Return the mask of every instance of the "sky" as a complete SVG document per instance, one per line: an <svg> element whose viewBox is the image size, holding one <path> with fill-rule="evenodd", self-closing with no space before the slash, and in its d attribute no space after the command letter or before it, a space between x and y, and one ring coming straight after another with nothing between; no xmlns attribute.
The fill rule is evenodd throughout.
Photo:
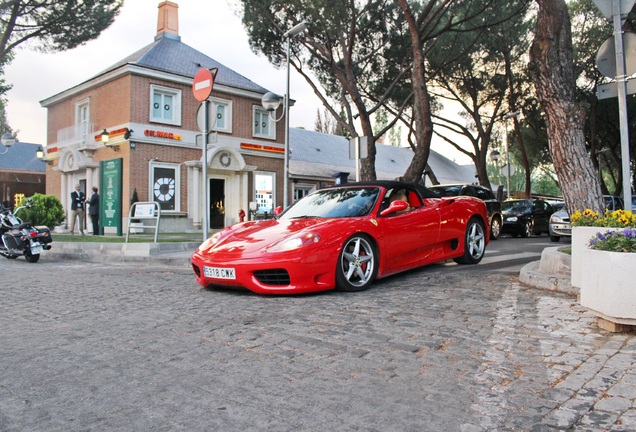
<svg viewBox="0 0 636 432"><path fill-rule="evenodd" d="M157 13L160 0L126 0L115 22L96 39L69 51L53 53L43 53L32 50L33 46L21 46L15 53L15 59L5 70L6 83L14 85L8 93L7 118L10 126L16 131L19 141L46 145L46 109L41 107L39 102L91 78L103 70L141 48L153 42L157 28ZM277 69L262 55L252 52L239 15L238 0L174 0L179 6L179 32L182 42L194 48L265 88L281 95L285 94L286 68ZM313 131L317 112L324 113L321 104L308 84L292 68L290 82L290 97L296 101L294 106L290 108L290 127L302 127ZM446 146L434 145L433 149L461 163L467 163L458 152L449 151Z"/></svg>

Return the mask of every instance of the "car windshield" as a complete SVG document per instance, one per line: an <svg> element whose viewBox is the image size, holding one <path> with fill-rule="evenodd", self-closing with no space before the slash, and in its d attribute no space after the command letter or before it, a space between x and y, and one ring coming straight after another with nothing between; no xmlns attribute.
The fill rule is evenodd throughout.
<svg viewBox="0 0 636 432"><path fill-rule="evenodd" d="M531 210L532 206L532 202L523 200L521 201L507 201L502 204L502 212L521 213L526 212Z"/></svg>
<svg viewBox="0 0 636 432"><path fill-rule="evenodd" d="M281 215L281 219L289 219L314 217L331 218L354 217L367 215L373 208L380 193L380 189L376 187L344 187L340 188L328 189L318 191L305 197L296 203Z"/></svg>
<svg viewBox="0 0 636 432"><path fill-rule="evenodd" d="M440 196L449 197L453 196L457 196L461 193L462 186L458 185L453 185L455 186L433 186L428 189L432 190Z"/></svg>

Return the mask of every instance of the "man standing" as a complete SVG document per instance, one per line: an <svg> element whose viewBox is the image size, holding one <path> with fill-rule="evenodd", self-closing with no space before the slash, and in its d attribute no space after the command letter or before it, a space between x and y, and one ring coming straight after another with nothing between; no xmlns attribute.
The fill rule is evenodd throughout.
<svg viewBox="0 0 636 432"><path fill-rule="evenodd" d="M91 218L92 223L93 235L99 235L99 226L98 222L99 216L99 196L97 187L92 187L93 194L91 196L90 200L86 201L89 205L89 209L88 211Z"/></svg>
<svg viewBox="0 0 636 432"><path fill-rule="evenodd" d="M84 204L86 200L85 195L80 189L80 185L78 183L75 187L75 191L71 193L71 219L70 232L72 236L74 233L76 219L79 217L79 230L82 236L84 233Z"/></svg>

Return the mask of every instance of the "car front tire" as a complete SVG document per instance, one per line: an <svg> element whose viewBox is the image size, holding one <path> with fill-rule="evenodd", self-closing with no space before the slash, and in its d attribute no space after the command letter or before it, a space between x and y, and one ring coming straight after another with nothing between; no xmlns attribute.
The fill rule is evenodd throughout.
<svg viewBox="0 0 636 432"><path fill-rule="evenodd" d="M336 288L341 291L350 292L362 291L368 288L377 275L378 265L377 251L375 246L368 236L361 234L356 234L348 239L344 244L339 256L336 271Z"/></svg>
<svg viewBox="0 0 636 432"><path fill-rule="evenodd" d="M500 218L494 217L491 222L491 239L496 241L499 237L501 233L502 226Z"/></svg>
<svg viewBox="0 0 636 432"><path fill-rule="evenodd" d="M482 222L478 218L474 217L467 223L464 239L464 254L460 257L453 260L460 264L476 264L481 261L485 253L486 243L485 230Z"/></svg>

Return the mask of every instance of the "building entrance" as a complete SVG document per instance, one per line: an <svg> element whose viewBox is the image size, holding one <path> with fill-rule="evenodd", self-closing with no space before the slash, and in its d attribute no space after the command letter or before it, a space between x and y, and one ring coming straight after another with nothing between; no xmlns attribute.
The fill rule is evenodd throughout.
<svg viewBox="0 0 636 432"><path fill-rule="evenodd" d="M221 179L209 179L209 185L210 219L210 228L213 229L225 228L225 180Z"/></svg>

